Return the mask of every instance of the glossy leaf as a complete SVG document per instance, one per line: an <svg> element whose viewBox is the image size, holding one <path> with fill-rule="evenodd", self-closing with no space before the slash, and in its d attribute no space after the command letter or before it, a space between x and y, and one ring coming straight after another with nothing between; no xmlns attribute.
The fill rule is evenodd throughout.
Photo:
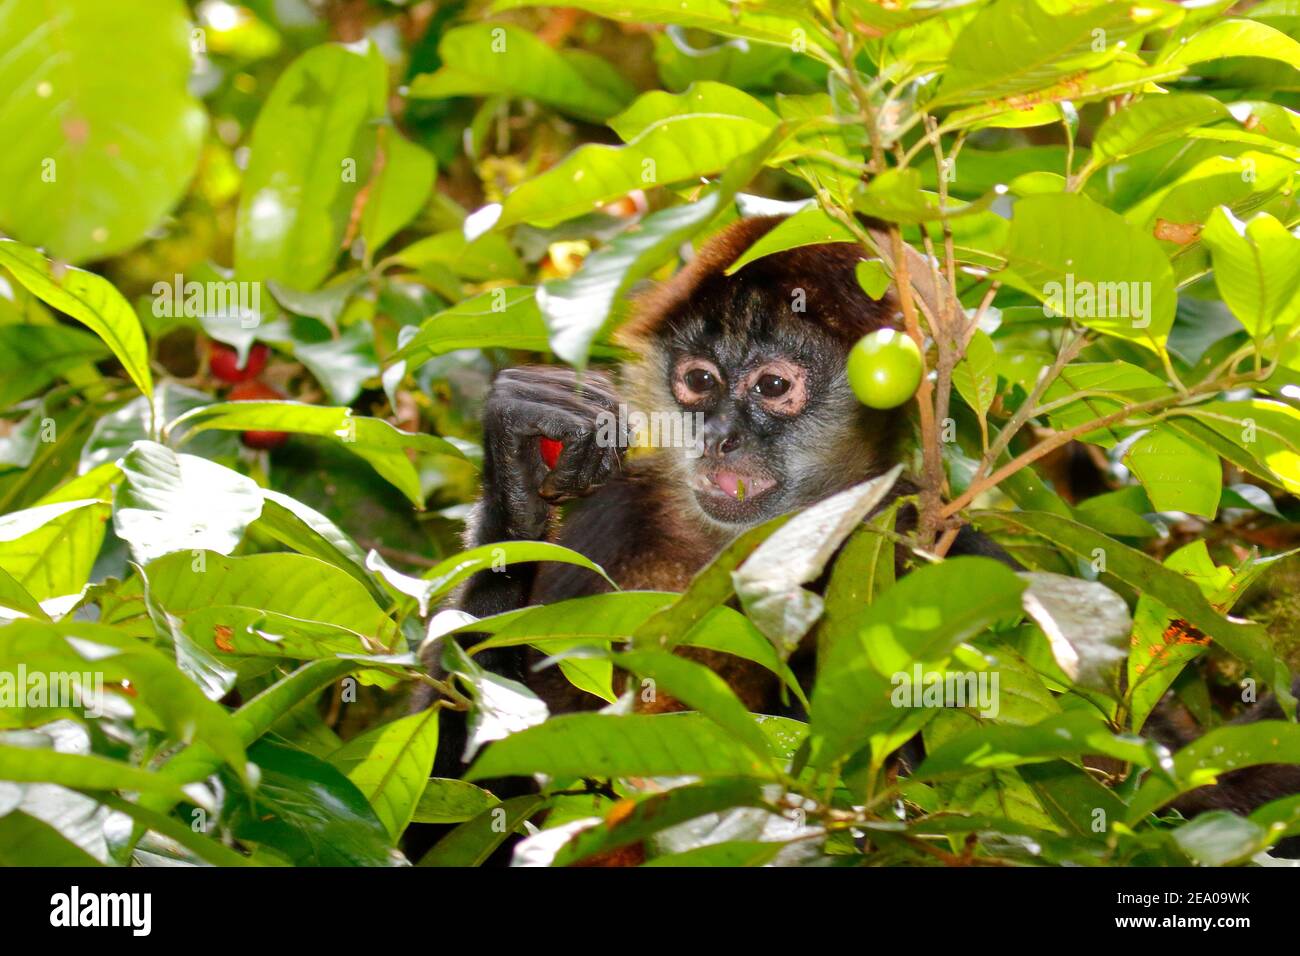
<svg viewBox="0 0 1300 956"><path fill-rule="evenodd" d="M128 375L146 396L152 395L153 384L148 362L148 352L140 322L134 311L120 293L104 278L91 272L69 267L57 275L50 261L35 250L10 240L0 240L0 263L26 288L48 305L68 315L90 328L109 348L122 364Z"/></svg>
<svg viewBox="0 0 1300 956"><path fill-rule="evenodd" d="M0 64L0 140L9 145L0 158L0 229L67 262L106 258L138 244L179 201L194 172L207 127L206 112L187 86L192 66L190 14L178 0L140 0L126 17L114 7L84 0L56 0L44 4L9 3L0 18L0 47L10 52Z"/></svg>
<svg viewBox="0 0 1300 956"><path fill-rule="evenodd" d="M353 200L366 181L374 134L366 125L383 113L386 81L382 60L375 49L323 44L304 53L280 76L260 112L252 132L250 160L242 185L235 239L235 267L240 278L247 281L274 279L304 290L314 289L329 273L337 257Z"/></svg>
<svg viewBox="0 0 1300 956"><path fill-rule="evenodd" d="M596 57L577 51L557 50L522 28L502 23L476 23L452 29L442 36L437 49L443 65L434 73L417 76L411 83L409 95L414 98L500 95L532 98L580 119L601 122L624 107L634 94L631 86L612 66Z"/></svg>

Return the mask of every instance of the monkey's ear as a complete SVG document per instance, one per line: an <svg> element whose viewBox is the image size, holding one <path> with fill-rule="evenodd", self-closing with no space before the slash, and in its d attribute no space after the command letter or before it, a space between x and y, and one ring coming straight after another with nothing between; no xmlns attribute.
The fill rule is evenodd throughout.
<svg viewBox="0 0 1300 956"><path fill-rule="evenodd" d="M676 318L683 306L695 296L707 281L724 277L727 269L748 249L787 217L782 214L741 219L732 223L703 244L693 259L672 277L634 299L631 318L617 331L616 340L625 347L633 347L657 336Z"/></svg>

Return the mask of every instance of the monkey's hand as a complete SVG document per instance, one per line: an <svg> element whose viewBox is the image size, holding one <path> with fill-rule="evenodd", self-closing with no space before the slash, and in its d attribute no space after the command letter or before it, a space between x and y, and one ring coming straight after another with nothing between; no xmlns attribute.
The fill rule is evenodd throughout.
<svg viewBox="0 0 1300 956"><path fill-rule="evenodd" d="M495 380L486 400L482 419L484 435L483 504L486 510L496 511L497 527L489 530L501 539L532 540L544 537L550 506L590 493L618 472L624 442L618 430L618 397L607 377L587 370L580 378L571 368L532 366L504 370ZM543 459L541 439L561 442L563 448L551 469Z"/></svg>

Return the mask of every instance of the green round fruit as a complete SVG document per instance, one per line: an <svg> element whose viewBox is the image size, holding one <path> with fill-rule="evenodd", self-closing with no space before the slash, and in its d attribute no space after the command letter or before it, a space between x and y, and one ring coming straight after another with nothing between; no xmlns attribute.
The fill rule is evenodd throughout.
<svg viewBox="0 0 1300 956"><path fill-rule="evenodd" d="M866 335L855 344L849 354L847 368L849 382L855 394L863 404L876 409L888 409L898 407L911 399L920 384L924 369L921 353L914 341L905 333L894 329L881 329Z"/></svg>

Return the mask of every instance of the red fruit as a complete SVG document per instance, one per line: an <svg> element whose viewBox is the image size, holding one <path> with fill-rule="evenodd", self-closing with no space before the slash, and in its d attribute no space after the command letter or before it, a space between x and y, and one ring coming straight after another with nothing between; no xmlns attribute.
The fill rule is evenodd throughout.
<svg viewBox="0 0 1300 956"><path fill-rule="evenodd" d="M246 448L262 450L272 450L283 446L288 440L289 436L287 432L273 431L246 431L241 433L241 441Z"/></svg>
<svg viewBox="0 0 1300 956"><path fill-rule="evenodd" d="M270 351L267 346L259 343L254 345L249 353L246 365L241 369L238 364L238 353L231 347L215 341L209 341L209 368L214 377L228 383L239 383L252 380L265 368Z"/></svg>
<svg viewBox="0 0 1300 956"><path fill-rule="evenodd" d="M228 395L229 399L233 401L281 400L287 397L275 388L260 381L254 380L239 383L232 387ZM278 431L246 431L241 434L241 441L247 448L271 450L282 446L288 441L289 433Z"/></svg>
<svg viewBox="0 0 1300 956"><path fill-rule="evenodd" d="M548 438L542 437L540 440L540 451L542 459L549 469L554 469L557 463L564 446L562 442Z"/></svg>
<svg viewBox="0 0 1300 956"><path fill-rule="evenodd" d="M231 388L228 394L228 398L233 401L270 400L283 400L287 397L277 389L261 381L254 380L240 383Z"/></svg>

